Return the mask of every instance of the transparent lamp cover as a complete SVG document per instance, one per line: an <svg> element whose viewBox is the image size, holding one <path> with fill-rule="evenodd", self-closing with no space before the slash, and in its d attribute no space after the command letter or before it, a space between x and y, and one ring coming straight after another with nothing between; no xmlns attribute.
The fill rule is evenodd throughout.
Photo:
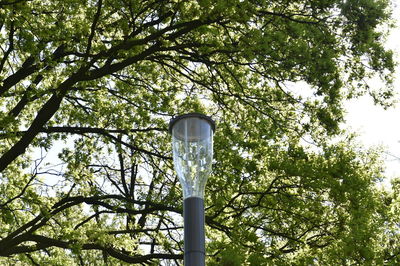
<svg viewBox="0 0 400 266"><path fill-rule="evenodd" d="M188 116L180 119L173 124L172 130L173 157L175 169L183 189L183 195L184 199L191 197L197 197L204 198L204 192L207 179L211 171L212 160L213 156L213 128L211 124L208 120L194 116L192 117Z"/></svg>

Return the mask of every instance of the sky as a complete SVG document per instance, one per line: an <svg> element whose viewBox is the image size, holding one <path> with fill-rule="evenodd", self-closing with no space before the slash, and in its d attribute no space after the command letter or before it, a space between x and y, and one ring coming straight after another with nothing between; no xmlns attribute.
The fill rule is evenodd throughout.
<svg viewBox="0 0 400 266"><path fill-rule="evenodd" d="M396 67L394 87L396 94L397 104L393 107L386 110L379 106L374 105L371 97L364 97L350 101L346 104L347 114L345 118L347 128L360 134L358 138L366 147L374 147L379 146L384 148L385 154L386 173L385 174L387 183L392 178L400 175L400 66ZM400 0L393 0L393 18L397 19L396 23L396 27L392 29L387 40L386 47L394 51L396 61L400 63ZM372 86L382 86L378 83L371 81Z"/></svg>

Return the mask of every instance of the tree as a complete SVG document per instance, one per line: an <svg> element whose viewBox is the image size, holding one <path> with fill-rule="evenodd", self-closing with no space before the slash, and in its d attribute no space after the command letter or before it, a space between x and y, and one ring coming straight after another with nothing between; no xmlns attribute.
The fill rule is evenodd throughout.
<svg viewBox="0 0 400 266"><path fill-rule="evenodd" d="M331 264L369 264L395 261L396 255L383 246L384 226L383 200L374 186L382 172L377 153L356 147L353 137L341 131L344 100L368 93L380 104L389 104L392 94L390 86L381 90L369 88L364 79L378 75L390 85L394 65L391 52L384 49L382 26L390 22L388 2L378 0L265 1L250 0L182 1L176 0L154 1L117 0L77 1L2 0L0 4L1 61L0 166L0 260L1 264L66 265L110 265L127 263L172 265L182 263L182 193L173 169L167 125L170 118L181 113L195 111L212 115L217 121L215 140L215 161L206 192L207 259L208 265Z"/></svg>

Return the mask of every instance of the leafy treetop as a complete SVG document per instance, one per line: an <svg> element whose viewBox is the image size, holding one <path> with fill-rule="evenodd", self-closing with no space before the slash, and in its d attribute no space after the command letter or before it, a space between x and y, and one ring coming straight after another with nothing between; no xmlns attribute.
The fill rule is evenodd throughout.
<svg viewBox="0 0 400 266"><path fill-rule="evenodd" d="M379 193L375 186L382 173L377 152L362 150L354 144L354 138L340 131L344 100L369 93L379 104L389 105L392 98L391 77L394 67L392 53L383 47L384 35L380 30L391 23L387 0L371 0L266 1L260 0L158 0L148 1L126 0L56 0L52 1L4 0L0 2L0 152L0 260L1 264L67 265L132 263L143 264L180 264L182 259L181 189L173 171L167 125L170 118L178 114L195 111L212 115L219 125L215 135L215 161L206 194L207 260L208 265L377 264L399 262L397 245L385 245L385 239L398 239L394 221L398 199L393 195ZM370 88L364 80L377 74L389 85L381 90Z"/></svg>

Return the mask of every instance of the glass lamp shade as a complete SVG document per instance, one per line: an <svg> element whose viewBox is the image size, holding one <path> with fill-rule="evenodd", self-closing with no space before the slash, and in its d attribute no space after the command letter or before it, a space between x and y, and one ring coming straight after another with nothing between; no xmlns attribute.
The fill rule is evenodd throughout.
<svg viewBox="0 0 400 266"><path fill-rule="evenodd" d="M175 118L170 122L169 130L172 135L173 154L174 166L183 189L183 195L184 199L191 197L197 197L204 198L204 191L207 179L211 171L212 160L213 156L213 132L215 129L215 123L207 116L196 113L189 113L191 114L182 115Z"/></svg>

